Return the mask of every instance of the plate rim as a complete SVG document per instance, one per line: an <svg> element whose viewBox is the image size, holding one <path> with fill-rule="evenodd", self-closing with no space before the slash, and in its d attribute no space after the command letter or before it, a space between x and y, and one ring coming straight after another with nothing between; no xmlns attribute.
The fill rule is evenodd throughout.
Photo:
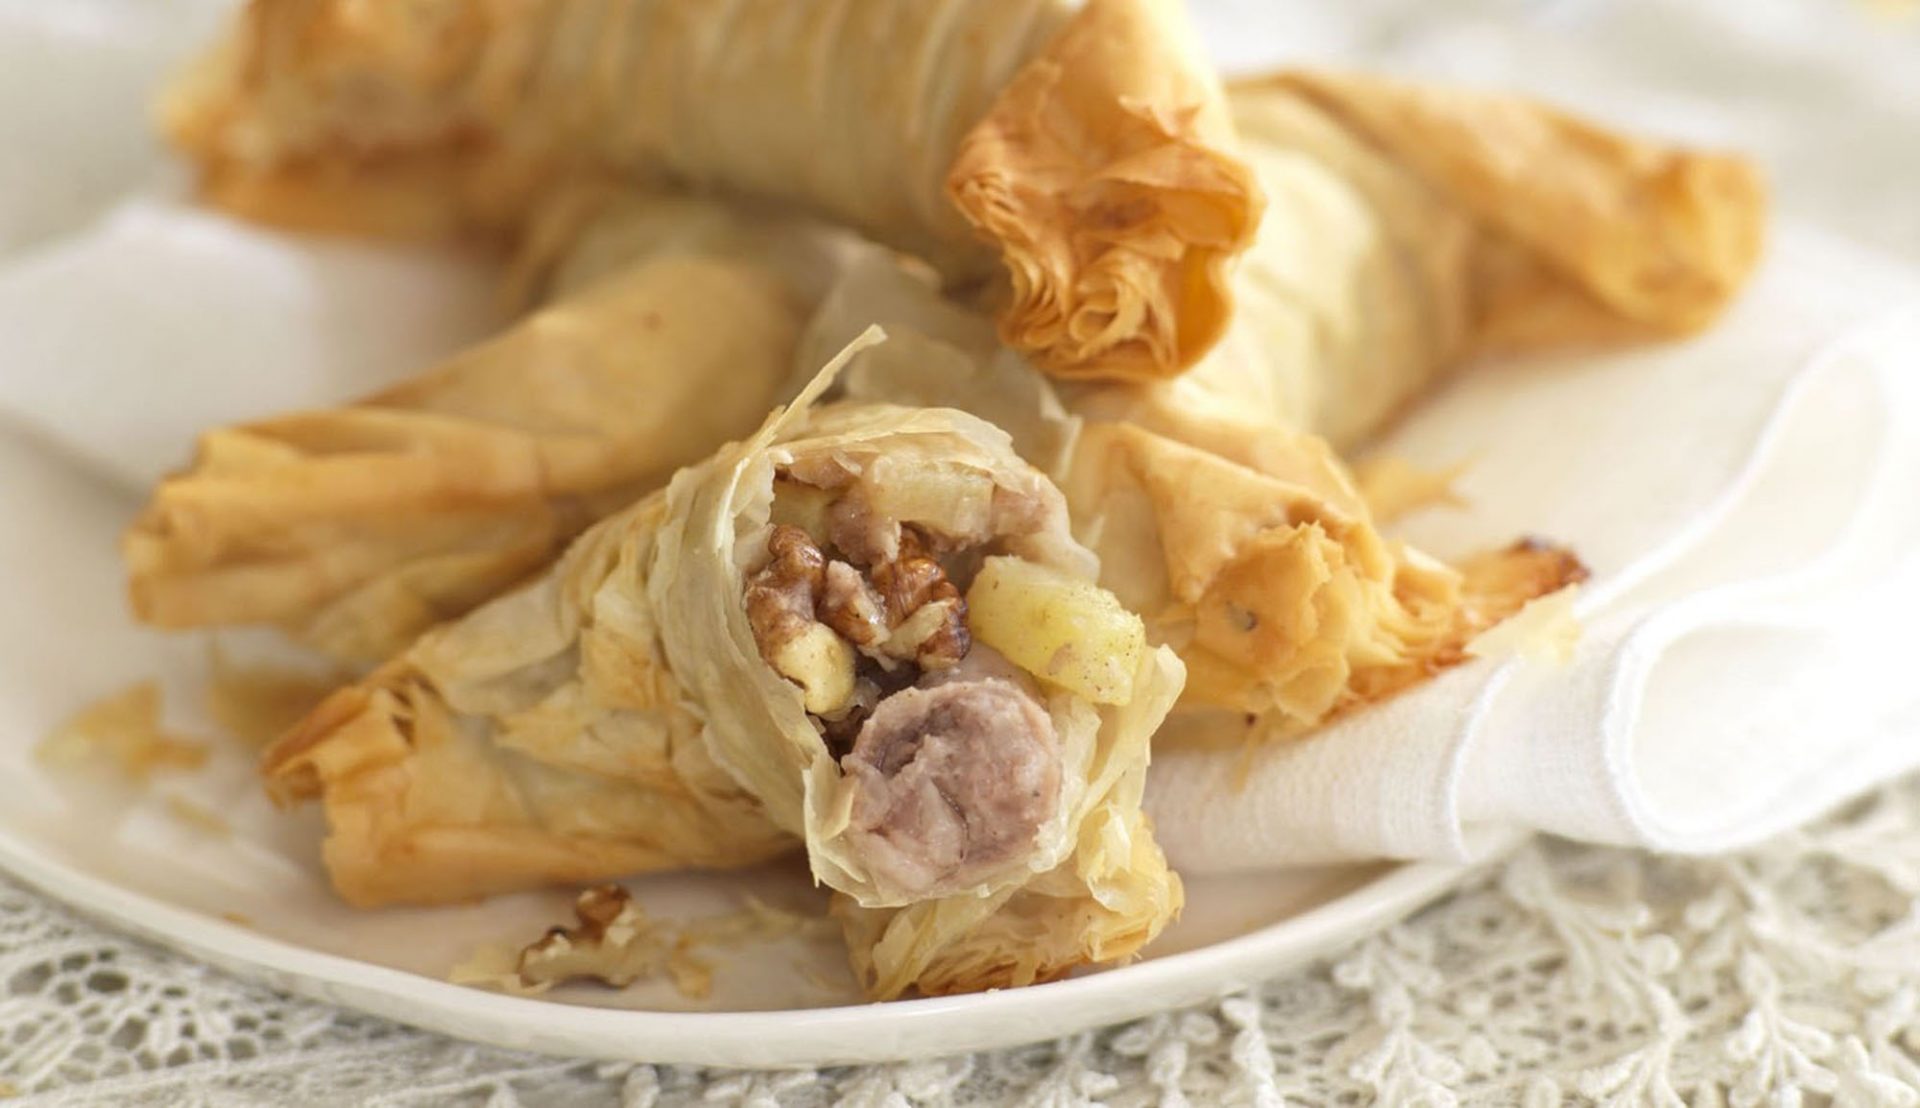
<svg viewBox="0 0 1920 1108"><path fill-rule="evenodd" d="M499 994L311 948L139 892L72 866L16 832L0 828L0 867L19 881L98 921L251 982L432 1032L502 1048L585 1060L756 1068L799 1068L896 1062L1020 1046L1115 1024L1218 997L1357 942L1426 906L1531 838L1523 830L1495 830L1478 837L1471 861L1406 861L1342 894L1288 918L1206 946L1058 982L975 994L824 1007L757 1011L692 1012L604 1008Z"/></svg>

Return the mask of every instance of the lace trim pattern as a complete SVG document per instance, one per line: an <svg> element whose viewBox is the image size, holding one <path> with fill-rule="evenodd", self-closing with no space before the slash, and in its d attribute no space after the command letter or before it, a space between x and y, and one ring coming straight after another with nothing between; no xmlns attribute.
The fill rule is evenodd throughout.
<svg viewBox="0 0 1920 1108"><path fill-rule="evenodd" d="M1471 1103L1646 1105L1920 1105L1920 781L1909 781L1757 851L1729 858L1681 859L1558 843L1534 843L1439 905L1330 961L1213 1004L1022 1049L903 1065L773 1073L585 1063L483 1048L288 997L100 928L16 885L0 882L0 1092L43 1103L116 1105L301 1103L620 1106L845 1104L863 1108L960 1103L1159 1105L1215 1104L1444 1105Z"/></svg>

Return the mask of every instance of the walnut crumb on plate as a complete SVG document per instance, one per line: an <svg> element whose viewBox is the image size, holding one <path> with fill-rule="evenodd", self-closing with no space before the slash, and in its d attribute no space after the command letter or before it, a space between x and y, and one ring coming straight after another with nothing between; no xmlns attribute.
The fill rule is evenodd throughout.
<svg viewBox="0 0 1920 1108"><path fill-rule="evenodd" d="M537 940L517 949L507 943L481 946L449 973L450 981L529 997L568 982L589 981L619 989L640 981L665 977L684 998L699 1000L711 996L715 966L696 952L701 948L733 948L795 936L833 932L831 920L775 908L749 896L740 911L682 922L651 919L623 886L601 885L582 891L574 903L575 925L553 927Z"/></svg>

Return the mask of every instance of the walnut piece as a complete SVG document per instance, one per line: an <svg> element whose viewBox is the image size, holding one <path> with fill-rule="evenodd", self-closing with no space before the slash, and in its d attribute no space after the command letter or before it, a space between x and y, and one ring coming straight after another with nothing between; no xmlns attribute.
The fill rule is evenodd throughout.
<svg viewBox="0 0 1920 1108"><path fill-rule="evenodd" d="M836 560L828 565L825 574L825 587L818 606L819 619L858 646L873 646L885 639L889 626L884 600L870 582L847 562Z"/></svg>
<svg viewBox="0 0 1920 1108"><path fill-rule="evenodd" d="M913 528L899 528L896 557L879 563L866 575L847 561L829 560L807 532L791 525L774 525L767 540L768 563L751 577L745 591L746 610L761 655L779 674L801 687L806 710L829 720L846 717L859 694L857 649L889 671L908 661L927 671L948 668L964 658L971 646L965 600L929 551L929 541Z"/></svg>
<svg viewBox="0 0 1920 1108"><path fill-rule="evenodd" d="M747 614L763 655L784 642L799 636L814 619L815 598L823 584L826 560L806 531L785 524L773 526L766 543L770 561L751 578L746 591Z"/></svg>
<svg viewBox="0 0 1920 1108"><path fill-rule="evenodd" d="M554 928L516 953L511 945L482 945L450 972L449 980L519 995L538 995L557 985L585 979L618 988L649 978L665 978L687 999L706 999L712 992L715 966L696 953L702 948L736 948L794 937L816 940L837 938L838 928L819 915L773 907L748 896L743 910L681 922L657 922L648 917L623 886L603 885L580 892L574 906L576 926Z"/></svg>
<svg viewBox="0 0 1920 1108"><path fill-rule="evenodd" d="M768 537L769 563L752 577L744 594L747 613L761 655L778 673L801 687L806 710L817 715L830 714L842 709L854 695L855 657L852 646L815 618L815 608L825 580L826 559L805 530L777 524Z"/></svg>
<svg viewBox="0 0 1920 1108"><path fill-rule="evenodd" d="M574 905L578 926L551 928L542 938L522 949L516 967L523 985L547 985L585 977L615 987L622 987L664 970L676 944L672 937L654 925L622 886L604 885L582 891Z"/></svg>
<svg viewBox="0 0 1920 1108"><path fill-rule="evenodd" d="M892 631L883 647L889 654L904 660L911 659L925 671L951 668L967 655L971 645L971 637L967 627L965 602L957 594L924 604L903 621Z"/></svg>
<svg viewBox="0 0 1920 1108"><path fill-rule="evenodd" d="M902 529L898 559L875 566L872 572L873 585L884 603L890 632L884 648L891 656L915 661L924 669L942 669L953 665L966 655L971 643L967 625L965 600L939 564L928 552L924 539L914 529Z"/></svg>

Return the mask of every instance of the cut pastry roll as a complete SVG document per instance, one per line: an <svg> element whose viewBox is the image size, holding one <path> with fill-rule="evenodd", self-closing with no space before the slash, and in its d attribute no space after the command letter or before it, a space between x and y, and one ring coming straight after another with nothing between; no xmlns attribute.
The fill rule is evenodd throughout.
<svg viewBox="0 0 1920 1108"><path fill-rule="evenodd" d="M1145 619L1149 641L1176 649L1189 672L1179 709L1157 742L1228 744L1293 736L1466 660L1466 643L1534 598L1582 579L1586 571L1571 553L1545 544L1519 543L1452 567L1385 535L1340 458L1324 439L1248 412L1178 400L1195 395L1174 388L1149 403L1108 387L1056 389L994 345L987 322L944 300L907 269L867 257L848 269L810 325L803 352L831 348L864 319L877 316L898 338L860 354L840 378L849 398L963 406L1012 429L1023 452L1049 466L1067 497L1076 534L1100 559L1100 585Z"/></svg>
<svg viewBox="0 0 1920 1108"><path fill-rule="evenodd" d="M1023 457L1052 474L1066 491L1077 535L1100 557L1100 583L1146 619L1150 640L1176 648L1189 668L1179 726L1166 730L1166 742L1226 742L1295 735L1466 660L1466 643L1534 598L1580 580L1585 571L1572 553L1544 544L1517 544L1451 566L1387 537L1357 489L1348 468L1324 438L1283 422L1254 389L1244 401L1215 387L1230 378L1212 367L1229 348L1180 381L1143 386L1055 385L998 344L989 321L940 294L926 275L883 251L850 248L835 254L834 277L799 346L801 364L816 364L874 319L891 329L891 341L859 353L836 384L848 398L963 408L1004 428ZM568 261L541 263L556 274L613 264L624 246L648 250L655 206L689 201L629 196L579 228ZM1337 361L1312 362L1326 352L1278 341L1231 370L1283 382L1312 363L1332 381L1344 367ZM760 218L707 206L702 218L744 225Z"/></svg>
<svg viewBox="0 0 1920 1108"><path fill-rule="evenodd" d="M123 541L135 613L146 622L169 628L268 623L339 659L381 662L436 622L459 615L546 566L583 530L729 439L751 433L784 389L807 304L771 270L738 260L665 256L623 270L546 307L503 334L399 386L345 407L290 415L208 432L189 470L161 482Z"/></svg>
<svg viewBox="0 0 1920 1108"><path fill-rule="evenodd" d="M996 427L956 411L853 404L824 407L793 437L739 461L732 484L684 473L669 494L690 553L666 587L691 598L661 621L667 655L707 712L716 758L736 771L777 822L804 836L815 876L839 893L857 968L872 996L1023 984L1133 953L1177 913L1182 896L1138 808L1152 735L1177 697L1184 671L1173 653L1147 645L1142 622L1094 584L1096 562L1071 536L1065 500Z"/></svg>
<svg viewBox="0 0 1920 1108"><path fill-rule="evenodd" d="M917 867L907 873L913 884L925 884L924 863L912 861L947 835L913 834L896 845L892 839L923 826L922 811L932 815L932 826L953 821L941 808L974 797L1005 810L1037 776L1031 768L993 756L947 758L945 732L1014 708L1009 698L996 710L982 693L994 686L960 674L935 679L935 697L954 689L947 701L915 699L908 710L934 721L950 714L956 725L930 727L913 763L888 777L899 747L898 698L876 708L844 766L853 793L846 807L854 834L832 859L855 881L835 896L833 912L845 929L855 971L869 995L890 999L912 988L927 995L1026 985L1058 978L1076 967L1122 960L1151 940L1182 906L1182 893L1140 808L1150 739L1178 691L1181 668L1170 652L1147 647L1142 623L1103 588L1038 562L989 558L967 593L977 659L966 667L976 673L999 673L1046 696L1068 783L1036 841L1043 849L1003 878L969 861L940 881L945 894L931 899L902 898L898 870L902 856ZM1040 714L1022 706L1034 734L1044 733ZM1086 716L1086 704L1101 705L1099 723ZM998 780L993 794L968 781Z"/></svg>
<svg viewBox="0 0 1920 1108"><path fill-rule="evenodd" d="M331 830L325 856L338 888L360 903L414 900L410 872L445 843L460 864L432 889L434 899L552 880L588 880L670 864L712 865L758 860L776 839L805 848L814 876L846 898L857 963L875 995L1018 984L1132 953L1177 912L1181 895L1138 808L1152 735L1179 694L1183 671L1174 654L1148 646L1142 621L1094 583L1094 557L1071 536L1064 498L992 425L958 411L861 404L810 407L809 392L756 435L680 472L669 487L593 527L546 577L430 634L366 682L339 694L268 758L268 779L283 796L323 798ZM662 804L570 802L586 782L624 798L657 794ZM526 841L545 851L581 844L571 869L544 852L537 863L515 852ZM1029 936L1039 920L1058 932L1043 946L985 953Z"/></svg>
<svg viewBox="0 0 1920 1108"><path fill-rule="evenodd" d="M1008 342L1058 373L1150 379L1182 371L1219 337L1228 317L1227 263L1250 239L1261 201L1237 158L1223 95L1176 0L852 0L521 2L447 0L381 5L348 0L252 0L221 47L174 86L161 112L172 140L198 164L207 196L240 214L304 226L434 234L476 229L516 238L541 197L582 173L684 185L797 206L929 259L955 284L1001 273L1001 326Z"/></svg>

